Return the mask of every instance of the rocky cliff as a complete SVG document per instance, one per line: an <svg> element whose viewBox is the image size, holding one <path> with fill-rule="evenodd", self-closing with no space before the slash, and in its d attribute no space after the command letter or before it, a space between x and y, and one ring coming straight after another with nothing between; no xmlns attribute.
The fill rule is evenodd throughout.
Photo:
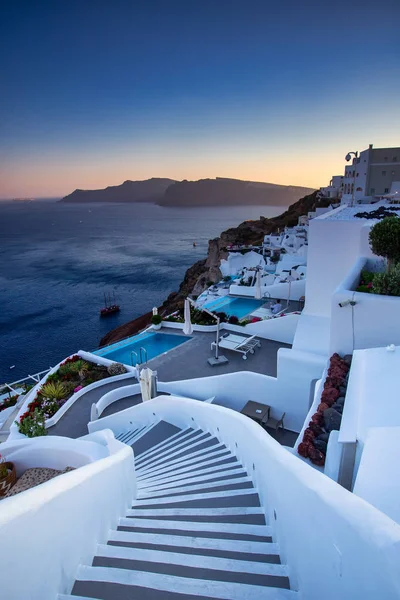
<svg viewBox="0 0 400 600"><path fill-rule="evenodd" d="M275 232L285 227L297 225L299 216L306 214L318 207L325 206L322 202L317 200L317 191L302 198L293 204L279 216L269 219L261 216L259 220L251 220L243 222L237 227L228 229L222 233L220 237L209 241L207 258L197 262L188 269L178 291L171 293L159 309L160 315L165 316L182 307L185 297L190 294L198 295L206 288L209 281L216 282L221 279L221 273L219 268L221 259L226 258L227 254L226 247L231 244L261 244L265 235ZM101 341L100 345L106 345L128 336L136 333L150 324L152 313L148 313L137 319L127 323L109 332Z"/></svg>

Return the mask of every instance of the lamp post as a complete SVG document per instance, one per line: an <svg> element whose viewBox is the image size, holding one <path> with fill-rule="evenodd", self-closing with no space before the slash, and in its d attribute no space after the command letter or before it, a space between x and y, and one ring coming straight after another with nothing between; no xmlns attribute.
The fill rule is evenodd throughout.
<svg viewBox="0 0 400 600"><path fill-rule="evenodd" d="M356 177L356 165L353 173L353 181L352 198L350 206L354 206L355 193ZM345 159L348 163L351 159L351 157L353 154L356 161L355 165L357 164L358 155L358 151L352 152L354 151L350 152L346 155Z"/></svg>
<svg viewBox="0 0 400 600"><path fill-rule="evenodd" d="M213 366L220 364L224 364L229 362L227 358L223 355L219 355L219 344L220 322L220 318L210 311L203 307L200 310L206 313L216 320L217 324L217 328L215 348L215 357L208 358L208 363ZM188 297L187 299L194 308L197 308L195 303L192 299Z"/></svg>

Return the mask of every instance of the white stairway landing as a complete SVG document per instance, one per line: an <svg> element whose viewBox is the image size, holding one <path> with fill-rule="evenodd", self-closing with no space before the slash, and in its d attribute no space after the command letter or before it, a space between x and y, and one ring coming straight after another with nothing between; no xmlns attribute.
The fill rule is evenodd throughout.
<svg viewBox="0 0 400 600"><path fill-rule="evenodd" d="M235 455L218 438L200 429L189 428L181 430L161 420L139 430L127 431L117 437L134 448L138 490L136 502L119 521L118 527L110 533L107 543L99 545L91 566L80 565L71 595L59 595L59 600L95 599L100 600L181 600L232 599L294 600L299 595L290 589L287 567L281 564L278 545L274 543L253 481Z"/></svg>

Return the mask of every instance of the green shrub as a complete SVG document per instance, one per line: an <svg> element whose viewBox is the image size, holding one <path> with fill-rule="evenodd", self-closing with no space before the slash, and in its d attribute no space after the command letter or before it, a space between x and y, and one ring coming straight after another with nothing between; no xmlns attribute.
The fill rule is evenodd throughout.
<svg viewBox="0 0 400 600"><path fill-rule="evenodd" d="M383 273L376 273L374 276L371 289L369 290L373 293L383 295L396 296L400 296L400 265L396 264L397 265L392 266L391 270Z"/></svg>
<svg viewBox="0 0 400 600"><path fill-rule="evenodd" d="M207 287L213 286L214 284L214 282L210 280L209 279L206 283Z"/></svg>
<svg viewBox="0 0 400 600"><path fill-rule="evenodd" d="M40 410L36 408L31 414L25 416L20 422L16 421L14 422L17 424L19 432L26 436L30 438L32 437L43 436L47 435L47 432L45 428L45 416Z"/></svg>
<svg viewBox="0 0 400 600"><path fill-rule="evenodd" d="M394 216L392 217L386 217L373 226L369 234L369 239L372 251L377 255L387 258L389 270L391 268L392 264L400 262L400 218Z"/></svg>
<svg viewBox="0 0 400 600"><path fill-rule="evenodd" d="M62 382L58 381L49 381L51 382L46 382L39 392L42 397L50 399L59 400L65 398L67 394L67 388Z"/></svg>
<svg viewBox="0 0 400 600"><path fill-rule="evenodd" d="M159 325L162 321L162 317L159 315L157 314L152 316L151 321L153 325Z"/></svg>
<svg viewBox="0 0 400 600"><path fill-rule="evenodd" d="M372 282L376 273L365 270L361 271L360 281L360 285L367 285Z"/></svg>

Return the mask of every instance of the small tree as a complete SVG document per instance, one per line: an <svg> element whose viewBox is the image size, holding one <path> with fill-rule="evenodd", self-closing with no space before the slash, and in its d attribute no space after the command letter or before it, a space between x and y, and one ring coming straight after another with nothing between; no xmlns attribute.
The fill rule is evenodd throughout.
<svg viewBox="0 0 400 600"><path fill-rule="evenodd" d="M386 217L372 227L369 236L370 245L372 250L376 255L385 257L388 261L388 270L390 270L393 263L397 263L400 262L400 218L394 216L392 217Z"/></svg>

